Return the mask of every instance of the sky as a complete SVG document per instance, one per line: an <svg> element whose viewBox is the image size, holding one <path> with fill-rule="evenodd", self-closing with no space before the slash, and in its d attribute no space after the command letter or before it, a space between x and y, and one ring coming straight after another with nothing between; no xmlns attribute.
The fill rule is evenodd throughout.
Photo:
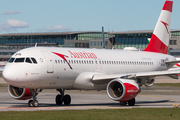
<svg viewBox="0 0 180 120"><path fill-rule="evenodd" d="M153 30L155 26L164 4L165 0L1 0L0 9L0 34L17 33L29 33L52 32L58 32L81 31L101 31L103 25L105 32L115 32L130 31L149 30ZM174 30L180 29L180 0L173 0L174 2L173 7L173 11L171 23L171 29Z"/></svg>

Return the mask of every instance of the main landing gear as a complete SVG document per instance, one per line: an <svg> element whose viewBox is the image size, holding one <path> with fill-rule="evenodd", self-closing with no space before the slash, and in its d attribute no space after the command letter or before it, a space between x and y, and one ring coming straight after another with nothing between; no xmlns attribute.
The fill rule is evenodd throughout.
<svg viewBox="0 0 180 120"><path fill-rule="evenodd" d="M127 102L129 106L134 106L135 104L135 98L134 98L128 101L120 101L120 105L122 106L126 106Z"/></svg>
<svg viewBox="0 0 180 120"><path fill-rule="evenodd" d="M71 99L70 95L66 94L68 95L64 95L65 90L63 89L58 89L56 90L60 92L61 93L57 95L55 100L57 105L62 105L63 101L64 103L64 105L70 105L71 101Z"/></svg>
<svg viewBox="0 0 180 120"><path fill-rule="evenodd" d="M29 91L33 94L32 95L33 100L29 100L28 105L30 107L37 107L39 103L38 102L36 99L37 99L36 95L43 90L32 89Z"/></svg>

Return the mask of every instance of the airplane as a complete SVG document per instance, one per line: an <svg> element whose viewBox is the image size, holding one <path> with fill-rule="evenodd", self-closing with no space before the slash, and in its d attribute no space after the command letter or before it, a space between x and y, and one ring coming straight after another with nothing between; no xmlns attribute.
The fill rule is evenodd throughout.
<svg viewBox="0 0 180 120"><path fill-rule="evenodd" d="M159 76L168 76L177 79L177 74L180 74L180 70L174 70L169 68L180 62L175 57L168 55L168 48L170 32L170 26L173 2L166 0L161 13L158 20L152 36L150 41L146 49L142 51L111 50L109 49L95 49L73 48L47 47L33 47L24 49L17 52L12 56L6 65L3 70L3 76L4 80L8 83L8 92L12 98L19 100L26 100L30 99L28 103L29 107L38 107L37 95L44 89L55 89L61 93L57 95L55 99L57 105L70 105L71 101L71 95L65 94L65 90L106 90L108 95L112 100L120 102L120 105L126 106L124 105L134 106L136 101L135 98L141 91L141 86L144 85L148 86L152 86L154 82L154 77Z"/></svg>

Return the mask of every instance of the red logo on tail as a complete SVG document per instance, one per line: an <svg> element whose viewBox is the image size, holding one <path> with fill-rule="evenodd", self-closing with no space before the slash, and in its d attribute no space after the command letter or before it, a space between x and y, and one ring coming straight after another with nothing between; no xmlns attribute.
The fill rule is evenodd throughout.
<svg viewBox="0 0 180 120"><path fill-rule="evenodd" d="M169 35L168 26L170 26L166 23L162 21L161 21L164 25Z"/></svg>

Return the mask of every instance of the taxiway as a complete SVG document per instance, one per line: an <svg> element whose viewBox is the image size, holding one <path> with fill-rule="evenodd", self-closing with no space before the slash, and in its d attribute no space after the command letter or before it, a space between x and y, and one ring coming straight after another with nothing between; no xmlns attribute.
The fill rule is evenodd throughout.
<svg viewBox="0 0 180 120"><path fill-rule="evenodd" d="M120 106L118 102L111 100L106 93L106 91L77 91L75 90L69 91L67 89L66 94L71 94L71 104L70 106L66 106L62 105L63 106L57 106L55 103L55 98L57 94L60 94L55 90L44 90L40 93L38 94L37 99L39 102L39 106L37 107L28 107L28 100L22 101L24 100L16 100L10 97L10 96L7 91L7 84L1 80L0 95L0 111L25 111L46 110L72 110L93 109L120 109L141 108L173 108L175 104L176 105L180 104L180 88L174 87L164 87L153 85L155 86L149 87L142 87L142 91L141 92L136 98L136 102L135 106L131 107L132 106ZM180 81L176 79L177 83Z"/></svg>

